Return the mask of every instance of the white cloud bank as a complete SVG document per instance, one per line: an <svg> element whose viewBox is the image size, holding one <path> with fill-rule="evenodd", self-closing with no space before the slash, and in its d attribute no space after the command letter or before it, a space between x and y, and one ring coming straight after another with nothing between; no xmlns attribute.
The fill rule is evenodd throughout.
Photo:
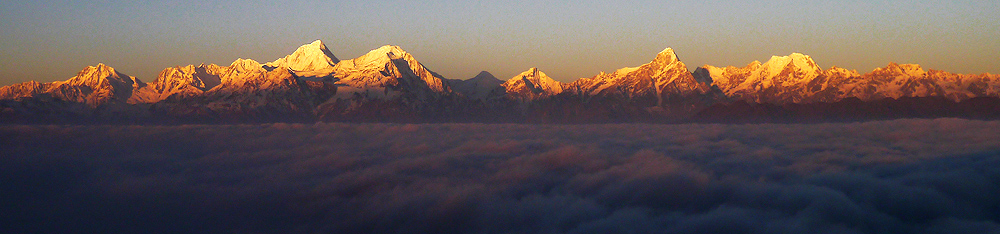
<svg viewBox="0 0 1000 234"><path fill-rule="evenodd" d="M200 126L0 126L0 223L0 231L38 233L87 232L147 232L380 233L856 233L994 233L1000 230L1000 140L1000 122L939 119L823 124L718 125L714 124L656 125L648 124L592 125L442 124L412 125L390 124L292 124Z"/></svg>

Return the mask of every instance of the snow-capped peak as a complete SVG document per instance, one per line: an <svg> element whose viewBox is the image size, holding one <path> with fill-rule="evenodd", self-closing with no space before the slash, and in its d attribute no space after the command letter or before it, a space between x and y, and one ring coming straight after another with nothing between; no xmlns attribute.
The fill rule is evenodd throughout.
<svg viewBox="0 0 1000 234"><path fill-rule="evenodd" d="M767 73L772 75L780 73L792 60L787 56L772 56L768 61L762 64L767 72Z"/></svg>
<svg viewBox="0 0 1000 234"><path fill-rule="evenodd" d="M808 68L812 70L821 70L820 68L813 60L810 56L798 53L792 53L792 54L788 56L791 57L792 61L795 65L797 67L804 68Z"/></svg>
<svg viewBox="0 0 1000 234"><path fill-rule="evenodd" d="M926 72L920 65L916 64L901 64L900 67L903 72L911 76L919 77L923 76Z"/></svg>
<svg viewBox="0 0 1000 234"><path fill-rule="evenodd" d="M841 68L836 66L831 66L830 68L823 72L828 76L841 77L857 77L861 75L855 70L849 70L845 68Z"/></svg>
<svg viewBox="0 0 1000 234"><path fill-rule="evenodd" d="M287 67L295 71L304 71L327 70L332 69L335 64L340 61L327 48L321 40L317 40L311 43L301 46L291 54L287 56L268 63L265 65L272 67Z"/></svg>
<svg viewBox="0 0 1000 234"><path fill-rule="evenodd" d="M679 59L672 48L668 47L657 54L655 58L650 62L639 67L627 67L616 70L614 73L620 75L634 72L638 70L647 69L652 69L656 73L652 76L658 76L662 73L667 72L670 70L680 69L687 73L690 73L685 66Z"/></svg>
<svg viewBox="0 0 1000 234"><path fill-rule="evenodd" d="M133 77L117 72L114 68L101 63L100 63L95 66L89 66L80 71L77 75L64 82L73 85L83 85L92 87L96 87L103 83L106 80L111 80L117 83L126 83L130 86L138 80Z"/></svg>
<svg viewBox="0 0 1000 234"><path fill-rule="evenodd" d="M102 63L99 63L95 66L89 66L84 69L83 72L97 72L103 74L109 74L107 75L115 74L116 72L114 68L106 65Z"/></svg>
<svg viewBox="0 0 1000 234"><path fill-rule="evenodd" d="M408 61L406 62L416 62L411 55L397 46L391 45L386 45L371 51L355 59L347 60L337 64L336 67L340 70L346 69L351 70L375 70L383 68L385 64L389 63L393 60L398 59L403 59Z"/></svg>
<svg viewBox="0 0 1000 234"><path fill-rule="evenodd" d="M368 53L365 55L384 56L403 56L401 55L406 54L408 53L401 48L401 47L394 45L384 45L376 49L372 50Z"/></svg>
<svg viewBox="0 0 1000 234"><path fill-rule="evenodd" d="M397 87L401 85L411 86L409 92L416 92L424 98L438 98L442 93L450 92L450 88L444 82L443 78L428 69L421 64L411 55L397 46L386 45L353 59L345 60L337 63L333 70L333 76L338 79L337 84L352 87L352 90L364 90L365 94L359 95L369 98L387 98L399 93L388 95L384 92L376 95L376 90L383 90L390 87ZM338 98L348 98L348 95L353 95L352 91L338 92Z"/></svg>
<svg viewBox="0 0 1000 234"><path fill-rule="evenodd" d="M508 80L523 79L533 78L536 77L537 69L538 68L533 67Z"/></svg>
<svg viewBox="0 0 1000 234"><path fill-rule="evenodd" d="M60 81L49 83L53 86L46 92L54 92L54 95L63 99L68 100L86 103L91 106L97 106L112 100L118 100L123 101L127 100L134 90L146 85L136 78L119 72L113 68L100 62L97 66L89 66L80 71L77 75L65 81ZM86 86L86 89L80 89L79 86Z"/></svg>
<svg viewBox="0 0 1000 234"><path fill-rule="evenodd" d="M675 61L679 60L679 59L672 48L668 47L663 50L664 51L659 52L656 59L666 59L670 61Z"/></svg>
<svg viewBox="0 0 1000 234"><path fill-rule="evenodd" d="M250 71L260 69L262 65L256 61L251 59L245 59L239 58L233 62L230 66L231 68L235 68L241 71Z"/></svg>
<svg viewBox="0 0 1000 234"><path fill-rule="evenodd" d="M787 56L773 56L766 62L762 65L770 78L781 73L788 65L794 66L797 70L809 73L818 73L822 71L818 65L812 60L810 56L799 53L793 53Z"/></svg>
<svg viewBox="0 0 1000 234"><path fill-rule="evenodd" d="M912 77L923 77L927 73L920 65L916 64L898 64L894 62L890 62L886 67L882 68L877 68L871 73L886 73L894 75L904 75Z"/></svg>
<svg viewBox="0 0 1000 234"><path fill-rule="evenodd" d="M524 86L533 92L538 93L554 94L561 93L563 90L561 83L551 78L537 68L533 67L506 81L503 85L509 89L513 87Z"/></svg>
<svg viewBox="0 0 1000 234"><path fill-rule="evenodd" d="M533 77L538 77L538 72L539 72L537 67L531 67L525 72L521 74L531 75L529 76Z"/></svg>

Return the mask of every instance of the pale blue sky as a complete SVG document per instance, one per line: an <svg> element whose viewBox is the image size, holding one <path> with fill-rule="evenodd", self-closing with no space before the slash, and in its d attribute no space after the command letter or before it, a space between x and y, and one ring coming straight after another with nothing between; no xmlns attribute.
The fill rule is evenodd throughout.
<svg viewBox="0 0 1000 234"><path fill-rule="evenodd" d="M798 52L812 56L824 69L834 65L866 72L891 62L923 64L924 68L963 73L1000 73L1000 1L675 1L501 1L483 2L461 1L235 1L1 1L0 11L0 86L34 79L43 82L65 80L86 66L105 63L149 83L162 69L171 66L206 63L227 65L237 58L249 58L262 62L275 60L316 39L322 39L337 57L348 60L385 44L399 45L433 70L449 78L467 79L486 69L503 80L535 66L558 80L569 81L628 66L637 66L650 61L660 50L671 46L691 70L705 64L717 66L743 66L752 61Z"/></svg>

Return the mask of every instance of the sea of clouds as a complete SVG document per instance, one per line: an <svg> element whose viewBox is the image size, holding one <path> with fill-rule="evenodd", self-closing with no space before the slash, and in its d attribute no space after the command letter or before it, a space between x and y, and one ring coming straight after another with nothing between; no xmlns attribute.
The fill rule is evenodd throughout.
<svg viewBox="0 0 1000 234"><path fill-rule="evenodd" d="M298 124L138 126L0 126L0 232L9 233L1000 233L1000 122L949 119L818 124L766 124L744 125L694 124L525 125L513 124Z"/></svg>

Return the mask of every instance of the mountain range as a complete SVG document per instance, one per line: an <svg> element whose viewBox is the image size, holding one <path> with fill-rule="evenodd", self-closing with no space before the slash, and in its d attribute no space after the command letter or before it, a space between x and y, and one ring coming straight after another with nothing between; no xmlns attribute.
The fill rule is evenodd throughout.
<svg viewBox="0 0 1000 234"><path fill-rule="evenodd" d="M648 63L565 83L554 80L536 67L502 81L485 71L469 79L447 79L425 67L412 55L397 46L383 46L356 58L340 61L320 40L301 46L290 55L263 64L249 59L238 59L227 66L204 64L166 68L148 84L103 64L87 67L68 80L45 83L29 82L0 87L0 120L7 123L89 123L93 122L168 123L301 122L322 121L375 122L522 122L545 123L632 122L743 122L859 120L887 118L938 117L1000 118L1000 74L967 75L924 69L918 65L892 63L864 74L836 67L823 70L807 55L796 53L786 56L775 56L763 63L755 61L743 67L700 66L691 72L670 47L661 51Z"/></svg>

